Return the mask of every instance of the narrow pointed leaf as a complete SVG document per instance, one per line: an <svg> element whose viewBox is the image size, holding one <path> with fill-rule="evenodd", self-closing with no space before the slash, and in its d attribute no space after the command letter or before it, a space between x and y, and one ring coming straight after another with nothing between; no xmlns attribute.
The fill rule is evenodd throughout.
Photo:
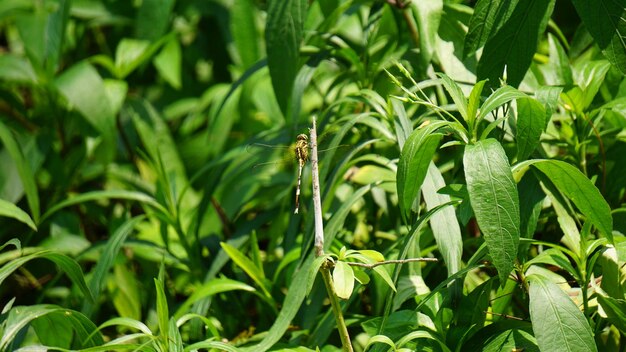
<svg viewBox="0 0 626 352"><path fill-rule="evenodd" d="M430 163L439 145L442 135L434 132L439 128L443 126L445 122L438 121L417 129L408 138L402 150L398 166L397 175L397 187L400 209L405 220L409 219L412 205L417 197L427 172Z"/></svg>
<svg viewBox="0 0 626 352"><path fill-rule="evenodd" d="M609 241L613 241L612 233L613 225L613 221L610 207L600 192L592 182L579 170L573 166L565 162L556 160L541 160L533 163L533 166L545 174L561 193L575 204L578 209Z"/></svg>

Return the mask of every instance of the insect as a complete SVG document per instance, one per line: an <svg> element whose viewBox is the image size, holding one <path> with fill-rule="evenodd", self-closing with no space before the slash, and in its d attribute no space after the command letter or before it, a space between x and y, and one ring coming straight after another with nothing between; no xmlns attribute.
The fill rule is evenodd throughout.
<svg viewBox="0 0 626 352"><path fill-rule="evenodd" d="M254 165L253 169L270 167L279 168L279 165L283 165L297 163L297 178L294 210L294 214L300 213L300 207L302 176L303 170L310 157L310 148L309 139L306 134L299 134L296 138L296 142L290 146L280 145L274 145L255 143L249 145L245 148L249 154L258 155L258 159L275 160L270 162L265 162ZM328 152L332 150L343 149L347 149L347 145L334 146L319 150L320 153ZM320 139L331 140L334 138L326 138L333 135L325 134ZM276 153L277 150L282 154L281 158L271 154Z"/></svg>
<svg viewBox="0 0 626 352"><path fill-rule="evenodd" d="M298 176L296 190L295 203L295 207L294 214L297 214L299 210L299 203L302 173L305 164L308 159L309 155L308 146L308 138L306 134L299 134L297 137L297 141L294 150L298 164Z"/></svg>

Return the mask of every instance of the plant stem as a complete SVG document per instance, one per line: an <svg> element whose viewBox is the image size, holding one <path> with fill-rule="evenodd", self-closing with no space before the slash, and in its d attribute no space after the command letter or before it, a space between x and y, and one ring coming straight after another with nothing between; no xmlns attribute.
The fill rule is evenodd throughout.
<svg viewBox="0 0 626 352"><path fill-rule="evenodd" d="M312 168L312 182L315 228L315 250L318 257L324 255L324 237L322 211L319 181L319 175L317 151L317 142L316 119L313 115L312 127L310 131L311 152L310 156ZM341 306L333 284L328 263L324 263L320 269L328 294L337 325L337 327L342 343L342 350L348 352L352 352L353 350L345 321L343 317Z"/></svg>
<svg viewBox="0 0 626 352"><path fill-rule="evenodd" d="M342 342L342 350L346 352L352 352L353 350L350 339L346 324L342 313L342 309L331 278L329 264L328 266L326 262L320 269L323 279L324 283L326 287L333 311L337 324L338 331Z"/></svg>

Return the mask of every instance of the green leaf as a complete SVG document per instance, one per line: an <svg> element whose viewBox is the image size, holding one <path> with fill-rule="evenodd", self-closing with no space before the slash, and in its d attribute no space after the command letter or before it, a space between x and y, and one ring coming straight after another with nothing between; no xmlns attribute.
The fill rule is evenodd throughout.
<svg viewBox="0 0 626 352"><path fill-rule="evenodd" d="M463 119L467 121L468 119L468 112L467 101L459 85L444 73L437 73L443 85L450 95Z"/></svg>
<svg viewBox="0 0 626 352"><path fill-rule="evenodd" d="M556 285L541 275L532 275L528 278L530 283L529 290L529 301L530 315L534 333L541 351L588 352L597 351L592 331L584 315L572 300Z"/></svg>
<svg viewBox="0 0 626 352"><path fill-rule="evenodd" d="M107 153L106 158L112 158L115 130L115 117L110 103L107 96L102 78L95 68L90 64L86 62L82 62L73 66L56 79L54 83L57 88L67 100L71 107L75 108L82 115L85 120L101 133L105 143L111 147L106 149Z"/></svg>
<svg viewBox="0 0 626 352"><path fill-rule="evenodd" d="M516 89L512 87L507 85L499 88L488 97L483 104L480 109L478 120L482 120L490 113L494 110L503 105L515 99L526 98L526 94L523 93Z"/></svg>
<svg viewBox="0 0 626 352"><path fill-rule="evenodd" d="M108 320L99 326L98 329L99 330L112 326L120 326L129 327L140 331L146 335L151 337L152 332L148 326L141 322L134 319L122 317L117 317Z"/></svg>
<svg viewBox="0 0 626 352"><path fill-rule="evenodd" d="M546 115L544 107L537 100L530 98L517 99L517 130L516 134L517 144L517 160L520 161L527 159L540 143L540 138L546 123L545 119Z"/></svg>
<svg viewBox="0 0 626 352"><path fill-rule="evenodd" d="M451 275L456 272L461 268L461 259L463 248L463 242L461 233L454 206L448 206L435 213L430 219L430 225L439 250L445 262L448 274ZM428 168L428 172L422 187L422 192L427 210L431 210L440 205L448 203L452 200L449 195L437 193L441 188L445 187L445 181L440 170L431 162Z"/></svg>
<svg viewBox="0 0 626 352"><path fill-rule="evenodd" d="M276 97L284 115L287 116L288 106L295 78L298 70L299 50L303 34L303 23L306 16L307 8L307 0L270 0L267 15L266 31L267 59L271 78Z"/></svg>
<svg viewBox="0 0 626 352"><path fill-rule="evenodd" d="M419 192L428 170L429 165L435 154L439 146L442 135L434 132L448 122L440 121L436 121L414 131L409 137L404 145L401 153L396 177L397 181L397 189L399 200L399 205L405 222L409 220L413 204L418 196Z"/></svg>
<svg viewBox="0 0 626 352"><path fill-rule="evenodd" d="M420 35L419 46L420 44L420 58L425 65L429 63L435 51L438 38L438 31L443 10L443 0L433 0L429 1L414 1L410 3L410 5L414 13Z"/></svg>
<svg viewBox="0 0 626 352"><path fill-rule="evenodd" d="M472 89L469 99L467 109L468 125L472 127L477 117L478 107L480 106L480 102L481 96L484 86L487 81L483 80L476 83Z"/></svg>
<svg viewBox="0 0 626 352"><path fill-rule="evenodd" d="M121 225L109 239L106 244L94 269L89 283L89 287L96 300L98 300L101 291L106 282L110 270L113 265L122 246L137 224L146 218L143 216L138 216L128 220ZM85 315L90 316L93 312L95 305L91 302L85 302L82 310Z"/></svg>
<svg viewBox="0 0 626 352"><path fill-rule="evenodd" d="M576 81L583 91L582 104L580 107L580 111L585 111L590 106L603 83L606 75L610 67L609 63L603 60L597 61L585 61L579 73L577 74Z"/></svg>
<svg viewBox="0 0 626 352"><path fill-rule="evenodd" d="M563 88L561 87L541 86L535 93L535 98L544 105L545 110L546 114L545 123L544 129L545 129L553 114L558 108L558 103L561 92Z"/></svg>
<svg viewBox="0 0 626 352"><path fill-rule="evenodd" d="M34 83L36 82L37 78L35 71L29 61L22 57L4 52L0 57L0 79L5 82Z"/></svg>
<svg viewBox="0 0 626 352"><path fill-rule="evenodd" d="M471 18L469 24L463 50L463 57L467 58L485 44L487 40L497 33L505 24L509 19L519 0L479 0L476 4Z"/></svg>
<svg viewBox="0 0 626 352"><path fill-rule="evenodd" d="M598 295L597 298L600 305L606 314L608 320L620 330L622 334L626 334L626 300L622 299L616 299L611 297L607 297L602 295Z"/></svg>
<svg viewBox="0 0 626 352"><path fill-rule="evenodd" d="M24 264L31 260L40 258L47 259L54 262L60 269L66 273L73 283L77 285L87 299L93 302L95 300L85 282L82 270L76 261L62 254L50 251L40 251L18 258L12 260L0 268L0 286L8 276Z"/></svg>
<svg viewBox="0 0 626 352"><path fill-rule="evenodd" d="M395 292L397 292L395 285L388 272L384 267L385 266L377 266L372 269L374 272L378 274L391 289Z"/></svg>
<svg viewBox="0 0 626 352"><path fill-rule="evenodd" d="M0 216L3 216L13 218L29 226L33 230L37 231L37 228L35 224L28 214L14 204L0 198Z"/></svg>
<svg viewBox="0 0 626 352"><path fill-rule="evenodd" d="M333 278L333 284L335 288L335 291L338 297L345 300L349 299L353 291L354 287L354 281L355 279L353 269L346 262L340 261L336 261L332 276Z"/></svg>
<svg viewBox="0 0 626 352"><path fill-rule="evenodd" d="M489 79L488 85L493 88L497 87L506 67L507 83L513 86L518 86L530 66L533 56L536 52L539 36L545 29L553 9L555 0L545 1L519 1L509 19L494 36L489 39L485 45L482 55L477 66L477 80Z"/></svg>
<svg viewBox="0 0 626 352"><path fill-rule="evenodd" d="M466 146L463 159L465 175L471 202L478 224L484 236L486 244L500 278L500 284L504 285L510 272L512 271L518 248L520 233L520 217L518 193L505 152L499 142L493 139L486 139L471 145Z"/></svg>
<svg viewBox="0 0 626 352"><path fill-rule="evenodd" d="M159 278L154 278L154 280L156 291L156 309L158 322L159 332L159 336L162 342L164 342L165 346L169 346L169 311L167 299L164 288L164 282ZM164 270L162 265L159 276L162 277L161 272Z"/></svg>
<svg viewBox="0 0 626 352"><path fill-rule="evenodd" d="M255 64L260 59L259 38L258 30L254 24L256 20L256 9L252 0L239 0L233 3L230 21L230 30L233 37L233 43L237 49L240 63L244 68L248 68Z"/></svg>
<svg viewBox="0 0 626 352"><path fill-rule="evenodd" d="M176 0L142 0L137 16L135 22L134 20L136 37L139 39L143 39L152 41L156 40L166 33L169 26L172 10Z"/></svg>
<svg viewBox="0 0 626 352"><path fill-rule="evenodd" d="M572 0L577 12L585 26L593 38L595 43L599 46L606 58L624 74L626 74L626 46L624 39L626 36L626 5L621 1L603 0L590 1L582 0Z"/></svg>
<svg viewBox="0 0 626 352"><path fill-rule="evenodd" d="M226 278L216 278L218 279L213 279L205 283L194 291L192 295L179 307L174 315L177 319L183 316L195 302L205 298L219 293L240 290L250 292L254 292L255 288L244 283Z"/></svg>
<svg viewBox="0 0 626 352"><path fill-rule="evenodd" d="M162 45L176 35L171 34L160 38L158 41L150 43L150 41L126 38L121 40L116 48L114 70L113 74L119 79L123 79L133 72L141 65L151 58Z"/></svg>
<svg viewBox="0 0 626 352"><path fill-rule="evenodd" d="M573 166L565 162L556 160L538 160L531 164L548 177L554 185L564 196L572 201L583 215L585 215L588 219L609 241L613 241L612 231L613 227L613 221L611 215L611 210L608 204L600 192L595 186L583 173Z"/></svg>
<svg viewBox="0 0 626 352"><path fill-rule="evenodd" d="M36 319L49 315L54 315L61 316L72 325L79 346L84 347L90 347L104 344L102 337L99 333L92 334L96 329L95 325L81 313L54 305L46 304L26 306L18 306L11 309L6 319L3 334L0 340L0 350L5 351L9 345L17 336L23 328Z"/></svg>
<svg viewBox="0 0 626 352"><path fill-rule="evenodd" d="M171 36L170 40L165 45L159 54L155 57L153 62L160 75L175 89L180 89L182 84L181 81L181 68L182 64L181 59L181 49L179 41L177 37Z"/></svg>
<svg viewBox="0 0 626 352"><path fill-rule="evenodd" d="M64 34L66 33L66 26L68 18L71 1L67 0L60 0L55 2L56 7L45 7L40 4L36 5L33 12L29 14L23 14L16 17L16 25L28 56L32 64L38 71L42 69L48 77L52 77L56 71L59 63L63 47Z"/></svg>
<svg viewBox="0 0 626 352"><path fill-rule="evenodd" d="M263 272L248 258L242 253L234 247L225 242L221 242L220 244L222 248L235 263L238 266L242 269L251 277L253 281L257 283L267 297L271 298L269 283L269 280L265 276Z"/></svg>
<svg viewBox="0 0 626 352"><path fill-rule="evenodd" d="M40 201L35 177L30 164L25 157L22 149L9 129L0 121L0 139L9 154L14 161L24 189L31 213L35 223L27 214L21 214L16 210L11 210L9 205L3 207L7 211L11 211L13 215L6 213L2 214L13 217L25 223L35 230L37 230L35 224L38 223L40 215Z"/></svg>
<svg viewBox="0 0 626 352"><path fill-rule="evenodd" d="M90 201L97 201L107 199L119 199L132 201L136 201L145 205L152 207L163 215L167 215L167 210L162 207L154 198L144 193L124 190L106 190L104 191L96 191L84 193L70 198L58 203L47 211L42 217L42 221L61 209L74 205Z"/></svg>

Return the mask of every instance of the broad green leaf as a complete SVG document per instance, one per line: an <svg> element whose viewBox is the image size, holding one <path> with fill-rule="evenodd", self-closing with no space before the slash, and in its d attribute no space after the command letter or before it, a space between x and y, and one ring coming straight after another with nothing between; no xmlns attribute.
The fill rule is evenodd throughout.
<svg viewBox="0 0 626 352"><path fill-rule="evenodd" d="M267 50L267 58L270 74L276 97L283 113L286 116L294 82L298 70L299 50L303 35L303 23L306 16L307 8L307 0L270 0L268 8L265 34Z"/></svg>
<svg viewBox="0 0 626 352"><path fill-rule="evenodd" d="M233 3L230 21L230 30L233 37L233 42L237 50L239 63L246 69L254 65L260 59L259 38L258 30L254 24L256 20L256 14L255 3L251 0L239 0Z"/></svg>
<svg viewBox="0 0 626 352"><path fill-rule="evenodd" d="M30 326L34 329L40 342L45 345L70 349L73 337L73 326L70 320L65 317L64 314L55 313L53 313L44 315L30 322Z"/></svg>
<svg viewBox="0 0 626 352"><path fill-rule="evenodd" d="M405 221L409 220L413 204L418 196L421 187L428 170L429 165L434 155L438 148L442 135L435 131L446 124L446 122L440 121L436 121L414 131L407 140L403 148L401 153L396 176L400 210Z"/></svg>
<svg viewBox="0 0 626 352"><path fill-rule="evenodd" d="M541 103L534 99L530 98L517 99L517 129L516 133L517 147L517 160L520 161L527 159L537 147L540 142L540 138L546 123L545 119L546 115L545 110Z"/></svg>
<svg viewBox="0 0 626 352"><path fill-rule="evenodd" d="M0 57L0 79L5 82L35 83L37 79L37 77L31 63L22 57L8 53L3 53Z"/></svg>
<svg viewBox="0 0 626 352"><path fill-rule="evenodd" d="M450 95L463 119L467 121L468 119L468 112L467 101L461 89L458 84L449 77L443 73L438 73L438 77L439 76L443 85Z"/></svg>
<svg viewBox="0 0 626 352"><path fill-rule="evenodd" d="M430 219L430 225L439 250L445 262L448 274L451 275L461 268L461 260L463 245L461 233L454 206L448 206L435 213ZM438 191L445 186L445 181L440 170L431 162L421 190L427 209L430 210L442 204L448 203L452 200L449 195L437 193Z"/></svg>
<svg viewBox="0 0 626 352"><path fill-rule="evenodd" d="M50 251L40 251L14 259L4 265L0 269L0 286L8 276L20 267L31 260L40 258L47 259L55 263L60 269L66 273L73 283L77 285L85 297L92 302L94 301L92 294L86 284L82 270L76 261L65 255Z"/></svg>
<svg viewBox="0 0 626 352"><path fill-rule="evenodd" d="M580 71L576 75L576 83L583 89L582 104L580 107L581 111L586 111L593 101L604 81L611 64L604 60L600 60L598 61L590 61L584 62Z"/></svg>
<svg viewBox="0 0 626 352"><path fill-rule="evenodd" d="M620 330L622 334L626 334L626 300L622 299L617 299L610 297L606 297L602 295L597 295L598 302L606 314L608 320Z"/></svg>
<svg viewBox="0 0 626 352"><path fill-rule="evenodd" d="M478 80L489 79L488 87L494 88L498 86L503 74L507 74L507 83L515 87L519 85L530 65L537 48L539 37L544 31L552 12L556 0L548 0L544 1L519 1L508 20L495 35L488 39L484 47L482 55L477 66L477 76Z"/></svg>
<svg viewBox="0 0 626 352"><path fill-rule="evenodd" d="M0 199L0 216L3 216L13 218L29 226L33 230L37 231L37 228L35 224L28 214L14 204L6 201L7 200Z"/></svg>
<svg viewBox="0 0 626 352"><path fill-rule="evenodd" d="M623 38L626 37L626 4L620 1L604 0L589 1L583 0L572 0L577 12L585 26L593 38L595 43L599 46L606 58L624 74L626 74L626 45Z"/></svg>
<svg viewBox="0 0 626 352"><path fill-rule="evenodd" d="M39 304L41 305L21 306L13 307L9 312L5 322L5 326L2 337L0 339L0 350L5 351L11 342L19 334L20 330L36 319L52 314L57 314L63 317L66 321L70 322L76 335L77 339L78 345L82 347L89 347L103 344L102 336L98 333L92 334L97 328L92 322L79 312L53 305L47 304Z"/></svg>
<svg viewBox="0 0 626 352"><path fill-rule="evenodd" d="M420 51L420 58L425 65L428 65L436 49L436 44L438 37L438 31L443 10L443 0L433 0L429 1L412 1L410 5L414 13L420 35L419 39Z"/></svg>
<svg viewBox="0 0 626 352"><path fill-rule="evenodd" d="M134 21L135 27L136 38L147 40L154 41L164 35L168 29L170 20L172 16L172 10L175 4L175 0L142 0L141 5L138 11L136 20Z"/></svg>
<svg viewBox="0 0 626 352"><path fill-rule="evenodd" d="M531 164L547 176L554 185L561 193L575 204L578 209L609 241L613 241L612 233L613 225L610 207L600 192L586 176L575 167L565 162L556 160L537 160Z"/></svg>
<svg viewBox="0 0 626 352"><path fill-rule="evenodd" d="M159 54L155 57L153 62L160 75L175 89L180 89L182 84L181 79L182 60L181 59L181 49L178 37L172 36L168 42L164 46Z"/></svg>
<svg viewBox="0 0 626 352"><path fill-rule="evenodd" d="M121 40L116 48L115 61L115 65L119 79L123 79L140 65L146 58L150 46L150 42L145 40L131 39L127 38Z"/></svg>
<svg viewBox="0 0 626 352"><path fill-rule="evenodd" d="M354 281L355 279L353 270L346 262L340 261L336 261L332 276L333 278L333 284L335 288L335 291L338 297L345 300L349 299L353 291L354 287Z"/></svg>
<svg viewBox="0 0 626 352"><path fill-rule="evenodd" d="M122 224L108 240L93 271L89 284L90 290L94 296L96 301L98 300L102 289L105 286L109 272L115 261L122 246L137 224L144 220L144 216L138 216L128 220ZM82 309L83 313L88 316L92 315L95 305L91 302L85 302Z"/></svg>
<svg viewBox="0 0 626 352"><path fill-rule="evenodd" d="M508 276L512 270L517 253L520 234L519 230L520 224L519 199L516 185L513 179L507 157L500 143L493 139L486 139L471 145L466 146L463 159L464 168L467 185L472 207L499 276L501 285L505 284Z"/></svg>
<svg viewBox="0 0 626 352"><path fill-rule="evenodd" d="M5 213L1 214L13 217L25 223L37 231L35 223L38 223L40 215L40 202L35 176L32 170L31 165L26 158L21 147L12 133L1 121L0 123L0 140L15 163L29 206L34 221L26 214L20 214L15 210L10 210L10 206L1 206L7 211L11 211L12 215Z"/></svg>
<svg viewBox="0 0 626 352"><path fill-rule="evenodd" d="M102 78L96 69L90 64L86 62L81 62L74 65L55 80L54 84L61 93L67 100L71 107L74 107L97 131L101 133L105 143L108 147L104 149L106 153L103 157L107 160L113 157L114 147L114 136L116 132L115 119L112 108L107 96Z"/></svg>
<svg viewBox="0 0 626 352"><path fill-rule="evenodd" d="M529 280L529 310L534 333L541 351L586 352L592 352L597 350L592 331L584 315L564 291L545 277L538 275L530 275Z"/></svg>
<svg viewBox="0 0 626 352"><path fill-rule="evenodd" d="M483 104L480 109L478 120L482 120L483 119L494 110L503 105L515 99L525 98L528 96L513 87L507 85L499 88L488 97Z"/></svg>
<svg viewBox="0 0 626 352"><path fill-rule="evenodd" d="M469 25L465 39L463 51L464 57L468 57L485 44L488 39L495 35L509 19L519 0L478 0L474 8L474 11L470 20Z"/></svg>
<svg viewBox="0 0 626 352"><path fill-rule="evenodd" d="M260 269L248 258L236 248L232 246L225 242L220 243L222 248L228 255L234 263L247 273L252 279L261 289L268 298L271 298L269 283L269 280L265 276L261 269Z"/></svg>

